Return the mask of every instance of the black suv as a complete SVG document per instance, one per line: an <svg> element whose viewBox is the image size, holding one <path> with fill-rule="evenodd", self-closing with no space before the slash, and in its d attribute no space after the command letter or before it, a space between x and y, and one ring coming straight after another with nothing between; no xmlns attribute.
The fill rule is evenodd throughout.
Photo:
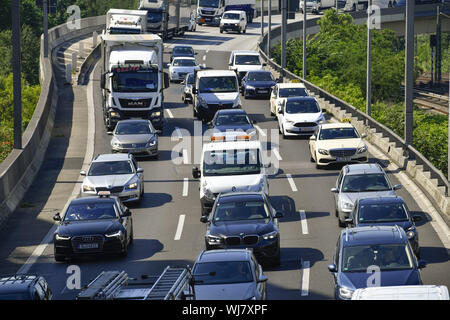
<svg viewBox="0 0 450 320"><path fill-rule="evenodd" d="M0 276L0 300L52 300L52 293L46 281L42 276L36 275L22 275L6 275Z"/></svg>

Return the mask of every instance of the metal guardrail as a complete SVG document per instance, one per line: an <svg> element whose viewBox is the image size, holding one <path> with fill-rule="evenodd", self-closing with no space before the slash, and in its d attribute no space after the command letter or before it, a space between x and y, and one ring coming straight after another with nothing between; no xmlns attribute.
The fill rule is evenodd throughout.
<svg viewBox="0 0 450 320"><path fill-rule="evenodd" d="M390 141L394 142L396 147L402 148L404 156L409 160L416 160L417 165L422 165L425 171L431 172L431 178L437 179L439 186L445 186L445 195L449 197L450 185L448 180L441 171L434 166L429 160L412 146L405 144L405 140L391 130L363 112L346 102L295 74L285 69L283 70L280 65L268 58L264 50L267 48L267 31L260 40L257 46L260 54L267 64L288 79L294 79L303 83L307 89L317 95L349 113L372 128L375 128L377 132L381 132L383 136L388 137ZM307 28L316 23L318 19L307 20ZM279 34L281 33L281 26L277 26L272 30ZM304 22L295 22L297 26L300 24L300 31ZM357 15L361 15L361 12L351 13L352 16ZM399 8L389 9L397 12Z"/></svg>

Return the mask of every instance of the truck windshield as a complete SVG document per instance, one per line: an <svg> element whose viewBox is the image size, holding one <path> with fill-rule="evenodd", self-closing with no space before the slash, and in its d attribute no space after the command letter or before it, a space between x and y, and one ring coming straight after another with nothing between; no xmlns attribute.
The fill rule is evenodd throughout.
<svg viewBox="0 0 450 320"><path fill-rule="evenodd" d="M235 76L228 76L226 77L203 77L199 79L199 93L209 93L230 92L238 92L237 85L237 80Z"/></svg>
<svg viewBox="0 0 450 320"><path fill-rule="evenodd" d="M156 10L144 9L142 10L147 10L147 22L150 23L157 23L162 21L162 11L160 10Z"/></svg>
<svg viewBox="0 0 450 320"><path fill-rule="evenodd" d="M258 149L248 149L244 150L214 150L205 152L203 164L203 172L205 176L239 175L260 174L261 168Z"/></svg>
<svg viewBox="0 0 450 320"><path fill-rule="evenodd" d="M149 68L149 69L134 71L127 71L123 72L113 71L112 84L113 91L118 92L156 92L158 88L158 73L157 69L153 69Z"/></svg>
<svg viewBox="0 0 450 320"><path fill-rule="evenodd" d="M219 6L219 1L221 0L199 0L199 6L202 7L207 7L218 8Z"/></svg>
<svg viewBox="0 0 450 320"><path fill-rule="evenodd" d="M142 29L138 28L120 27L112 27L109 29L109 33L112 34L140 34Z"/></svg>
<svg viewBox="0 0 450 320"><path fill-rule="evenodd" d="M236 55L235 61L235 65L261 65L261 63L258 55Z"/></svg>

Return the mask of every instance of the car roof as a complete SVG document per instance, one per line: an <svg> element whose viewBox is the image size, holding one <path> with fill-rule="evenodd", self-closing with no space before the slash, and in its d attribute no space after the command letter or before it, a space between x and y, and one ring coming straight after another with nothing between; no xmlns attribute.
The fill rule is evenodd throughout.
<svg viewBox="0 0 450 320"><path fill-rule="evenodd" d="M371 197L359 199L359 204L371 205L372 204L404 204L404 199L399 196L380 196L378 197Z"/></svg>
<svg viewBox="0 0 450 320"><path fill-rule="evenodd" d="M306 89L305 85L302 83L279 83L276 85L280 88L304 88Z"/></svg>
<svg viewBox="0 0 450 320"><path fill-rule="evenodd" d="M382 226L378 225L376 226L368 226L351 228L347 228L341 231L341 242L344 247L348 246L367 245L387 244L391 244L395 243L402 244L408 242L407 238L404 230L396 225L394 226Z"/></svg>
<svg viewBox="0 0 450 320"><path fill-rule="evenodd" d="M298 96L296 97L288 97L286 98L286 102L297 101L308 101L306 100L316 101L316 99L314 97L310 96Z"/></svg>
<svg viewBox="0 0 450 320"><path fill-rule="evenodd" d="M245 15L245 11L239 10L228 10L230 11L225 11L224 14L227 13L235 13L239 14L244 13Z"/></svg>
<svg viewBox="0 0 450 320"><path fill-rule="evenodd" d="M37 279L41 278L37 275L22 275L0 275L0 294L11 293L17 293L27 291L30 285L34 283Z"/></svg>
<svg viewBox="0 0 450 320"><path fill-rule="evenodd" d="M347 175L370 174L372 174L385 173L385 172L381 166L377 163L364 163L362 164L355 164L345 165L342 169L346 176Z"/></svg>
<svg viewBox="0 0 450 320"><path fill-rule="evenodd" d="M150 123L150 120L142 119L125 119L127 120L122 120L118 121L118 124L127 123L148 123L146 124Z"/></svg>
<svg viewBox="0 0 450 320"><path fill-rule="evenodd" d="M204 77L208 77L227 76L235 76L236 78L236 72L231 70L200 70L202 71L197 71L197 78Z"/></svg>
<svg viewBox="0 0 450 320"><path fill-rule="evenodd" d="M218 198L218 202L223 203L238 201L257 201L264 200L264 197L261 192L234 192L236 193L231 192L231 193L220 194Z"/></svg>
<svg viewBox="0 0 450 320"><path fill-rule="evenodd" d="M99 197L95 196L90 196L88 197L83 197L74 199L70 202L69 206L73 204L80 204L99 203L114 203L118 197L114 196Z"/></svg>
<svg viewBox="0 0 450 320"><path fill-rule="evenodd" d="M232 53L234 55L258 55L259 57L259 52L251 50L233 50Z"/></svg>
<svg viewBox="0 0 450 320"><path fill-rule="evenodd" d="M206 250L201 253L197 259L196 263L212 262L229 261L248 261L250 258L251 251L247 249L218 249L216 250L210 250L206 251Z"/></svg>
<svg viewBox="0 0 450 320"><path fill-rule="evenodd" d="M254 140L252 141L225 141L215 142L205 143L203 147L203 151L225 150L229 150L236 149L240 150L243 149L261 149L262 151L262 146L260 141Z"/></svg>
<svg viewBox="0 0 450 320"><path fill-rule="evenodd" d="M174 57L173 60L194 60L195 62L195 58L194 57L186 56L177 56L179 57Z"/></svg>
<svg viewBox="0 0 450 320"><path fill-rule="evenodd" d="M100 154L96 156L92 162L100 162L115 161L119 161L130 160L130 158L131 156L125 153L116 153L114 154Z"/></svg>
<svg viewBox="0 0 450 320"><path fill-rule="evenodd" d="M326 123L321 125L322 130L323 129L338 128L355 128L351 123L345 122L340 122L338 123Z"/></svg>
<svg viewBox="0 0 450 320"><path fill-rule="evenodd" d="M238 109L221 109L216 112L216 114L247 114L245 110L236 108Z"/></svg>

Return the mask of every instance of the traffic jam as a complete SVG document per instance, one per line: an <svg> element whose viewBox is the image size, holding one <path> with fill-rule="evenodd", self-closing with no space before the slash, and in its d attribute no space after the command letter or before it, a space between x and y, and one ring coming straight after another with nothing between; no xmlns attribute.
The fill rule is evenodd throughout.
<svg viewBox="0 0 450 320"><path fill-rule="evenodd" d="M273 75L256 50L234 50L229 53L228 70L210 68L198 61L198 54L191 45L175 44L167 52L163 35L129 30L136 27L128 22L120 26L121 17L134 11L111 9L107 16L107 28L102 35L101 85L103 123L110 140L110 152L95 155L87 171L81 171L82 181L79 196L53 218L57 224L52 243L55 263L71 263L84 256L119 256L125 259L135 242L132 211L140 206L146 197L146 178L142 163L161 161L160 139L163 134L176 135L175 131L167 133L163 89L174 86L179 92L179 99L192 113L190 122L202 123L202 144L194 157L200 160L192 166L191 178L198 182L200 209L197 223L205 225L204 247L192 267L176 268L168 265L152 285L137 283L125 273L104 271L79 292L77 299L264 300L270 298L267 270L277 270L283 262L280 223L287 215L270 199L274 189L270 184L282 162L274 140L268 143L268 135L278 141L301 140L308 145L310 165L327 174L329 166L338 170L337 180L320 196L333 198L335 211L329 214L340 228L335 240L334 255L329 257L328 269L334 292L330 294L337 300L400 299L413 296L417 299L449 299L446 286L423 284L420 271L428 265L421 257L420 237L416 225L423 217L412 212L403 198L396 193L403 185L393 183L383 167L370 159L366 135L359 132L351 123L334 120L302 83L287 82ZM221 32L245 33L253 17L243 10L230 10L222 12L222 18L206 21L200 17L191 18L187 31L195 30L195 26L215 21ZM264 132L246 110L246 103L254 100L269 113L277 127L276 134ZM30 276L21 280L46 288L41 299L52 299L51 291L43 278ZM147 16L146 31L155 26L156 14ZM213 1L200 0L210 7L214 8ZM15 298L10 291L8 298Z"/></svg>

